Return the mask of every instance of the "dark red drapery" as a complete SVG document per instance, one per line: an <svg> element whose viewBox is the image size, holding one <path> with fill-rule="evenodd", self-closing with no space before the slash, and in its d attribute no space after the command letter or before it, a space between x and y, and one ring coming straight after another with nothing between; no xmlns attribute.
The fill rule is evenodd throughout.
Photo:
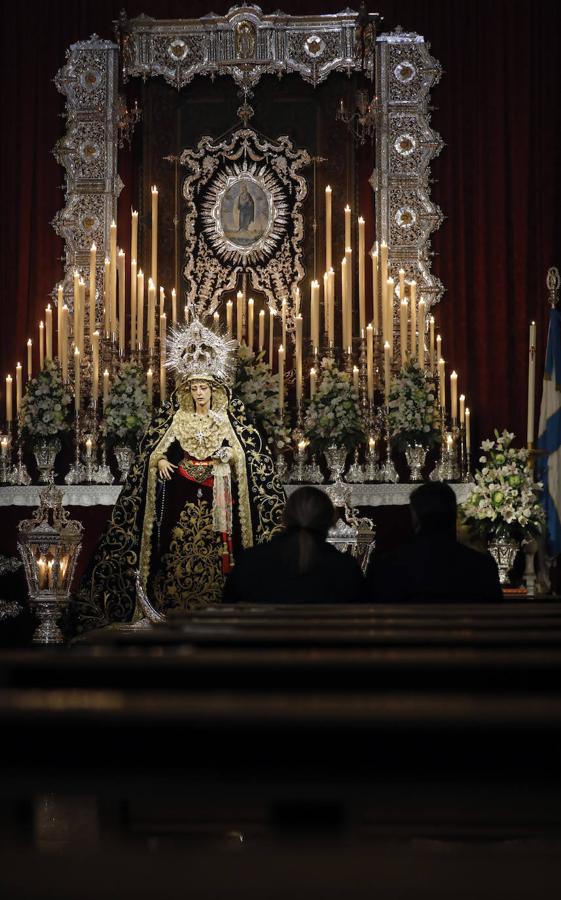
<svg viewBox="0 0 561 900"><path fill-rule="evenodd" d="M561 33L561 15L557 3L499 0L404 0L370 5L384 16L383 31L399 26L423 34L446 71L431 97L435 107L432 122L447 145L433 165L433 195L448 218L433 238L434 268L447 289L435 316L443 335L448 372L455 368L460 374L460 389L468 395L477 434L483 438L495 427L508 427L525 440L528 325L532 318L538 321L540 364L543 359L547 314L545 279L548 266L561 264L557 219L561 203L561 74L556 40ZM50 152L64 132L63 101L52 82L70 44L96 33L110 39L113 21L123 7L131 17L141 12L163 19L225 11L230 4L192 0L187 11L183 0L145 0L141 3L75 0L52 0L42 4L18 2L3 12L1 78L3 129L0 151L1 203L0 382L23 356L27 338L35 335L49 294L62 273L62 244L49 223L63 204L63 173ZM332 12L344 7L341 2L289 2L282 4L285 12ZM119 202L124 231L130 205L128 161L125 152L120 156L120 172L127 186ZM0 383L0 405L5 401Z"/></svg>

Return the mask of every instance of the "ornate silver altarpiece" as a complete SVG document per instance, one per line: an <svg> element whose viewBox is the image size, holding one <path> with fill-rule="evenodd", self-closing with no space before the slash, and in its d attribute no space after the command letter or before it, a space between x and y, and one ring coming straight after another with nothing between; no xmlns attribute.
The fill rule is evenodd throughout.
<svg viewBox="0 0 561 900"><path fill-rule="evenodd" d="M66 97L67 130L54 149L55 157L66 170L65 204L52 223L65 242L64 301L72 305L72 272L88 265L88 252L93 239L97 246L97 284L101 286L104 258L108 250L110 224L117 212L117 200L123 186L117 171L119 130L124 103L119 93L119 65L123 80L161 76L179 90L185 89L196 75L232 77L246 97L263 76L295 74L316 87L333 72L362 72L375 79L379 110L376 137L376 163L370 179L374 194L377 240L386 240L390 248L390 272L398 284L399 267L417 281L417 296L423 296L429 306L439 300L444 288L430 270L430 235L443 222L439 208L430 200L429 164L443 146L439 136L430 128L429 93L441 74L440 64L431 57L424 37L397 29L392 33L377 35L374 54L365 52L358 37L357 13L348 9L334 15L291 16L278 12L266 16L257 6L239 6L222 16L211 14L200 19L156 20L143 16L118 22L119 44L96 37L73 44L67 52L67 62L54 79L57 87Z"/></svg>

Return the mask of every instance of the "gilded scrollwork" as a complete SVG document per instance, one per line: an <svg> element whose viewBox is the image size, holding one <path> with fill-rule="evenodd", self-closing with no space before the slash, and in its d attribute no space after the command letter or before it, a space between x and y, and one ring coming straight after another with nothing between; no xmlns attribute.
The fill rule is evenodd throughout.
<svg viewBox="0 0 561 900"><path fill-rule="evenodd" d="M208 136L203 137L195 149L185 149L180 161L189 171L183 182L183 192L186 202L185 227L185 276L188 286L187 299L201 318L214 312L223 291L235 288L240 271L250 274L253 289L263 292L274 310L283 298L289 300L304 275L302 260L303 227L302 204L307 192L306 179L299 173L311 161L307 151L296 149L287 135L269 141L248 128L241 128L224 140L216 142Z"/></svg>

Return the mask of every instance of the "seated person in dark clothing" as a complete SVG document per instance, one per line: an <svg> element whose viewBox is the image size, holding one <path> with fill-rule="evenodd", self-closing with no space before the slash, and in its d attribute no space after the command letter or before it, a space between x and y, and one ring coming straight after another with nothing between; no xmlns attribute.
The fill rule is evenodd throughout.
<svg viewBox="0 0 561 900"><path fill-rule="evenodd" d="M226 581L223 596L223 603L356 603L364 601L364 580L358 563L352 556L340 552L326 541L328 530L334 522L335 512L331 501L323 491L312 487L302 487L290 495L284 511L284 531L269 542L243 551Z"/></svg>
<svg viewBox="0 0 561 900"><path fill-rule="evenodd" d="M488 553L482 553L461 544L456 540L456 498L451 486L438 482L424 484L412 492L409 500L415 538L383 559L371 561L366 575L368 600L384 602L490 602L503 600L496 563Z"/></svg>

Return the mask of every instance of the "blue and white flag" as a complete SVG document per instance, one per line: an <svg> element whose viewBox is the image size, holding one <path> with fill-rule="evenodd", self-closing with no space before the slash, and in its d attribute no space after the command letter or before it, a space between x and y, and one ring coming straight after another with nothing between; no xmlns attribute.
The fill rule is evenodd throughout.
<svg viewBox="0 0 561 900"><path fill-rule="evenodd" d="M546 452L543 456L538 456L537 468L539 480L543 483L543 500L546 516L546 542L548 554L553 557L561 552L561 312L553 308L550 315L538 437L537 448Z"/></svg>

